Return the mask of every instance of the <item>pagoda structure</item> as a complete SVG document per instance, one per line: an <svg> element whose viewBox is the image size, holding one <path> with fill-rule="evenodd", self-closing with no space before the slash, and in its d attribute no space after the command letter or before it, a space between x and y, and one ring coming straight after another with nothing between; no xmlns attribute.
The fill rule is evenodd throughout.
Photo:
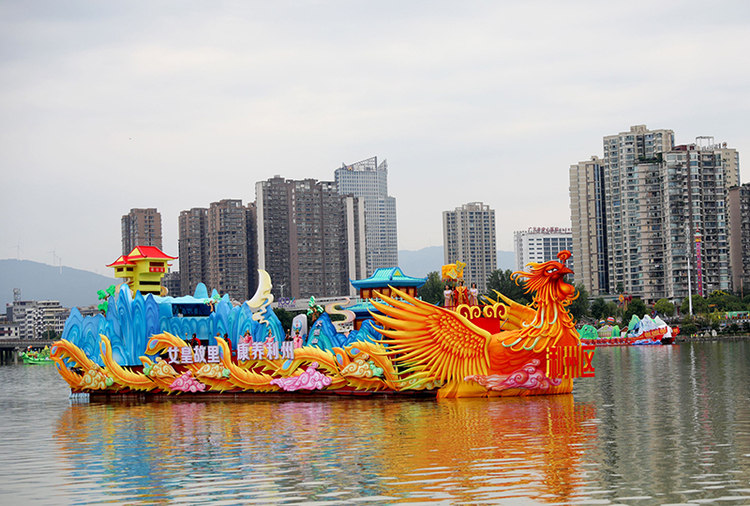
<svg viewBox="0 0 750 506"><path fill-rule="evenodd" d="M389 268L379 268L368 278L360 280L350 280L351 284L359 291L360 300L356 305L346 307L346 309L355 313L356 317L353 328L358 331L362 324L366 320L372 319L371 312L377 312L376 308L370 303L370 298L381 302L376 293L387 296L392 296L391 288L395 288L413 297L417 297L417 290L426 283L426 278L417 278L404 275L399 266Z"/></svg>
<svg viewBox="0 0 750 506"><path fill-rule="evenodd" d="M116 261L106 266L115 268L115 278L123 278L134 294L139 290L142 295L151 294L157 296L166 296L166 288L161 287L161 279L166 273L169 266L168 261L178 258L166 254L157 247L151 246L136 246L129 254L120 256Z"/></svg>

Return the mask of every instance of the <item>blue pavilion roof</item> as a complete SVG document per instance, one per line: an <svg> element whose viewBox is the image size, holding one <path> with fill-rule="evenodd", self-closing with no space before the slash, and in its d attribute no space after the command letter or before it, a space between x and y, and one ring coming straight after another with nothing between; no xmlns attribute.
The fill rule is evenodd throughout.
<svg viewBox="0 0 750 506"><path fill-rule="evenodd" d="M393 267L389 268L378 268L369 278L361 280L351 280L352 285L357 289L366 288L374 288L392 286L402 287L409 286L413 286L418 288L425 284L427 278L416 278L404 275L399 267Z"/></svg>

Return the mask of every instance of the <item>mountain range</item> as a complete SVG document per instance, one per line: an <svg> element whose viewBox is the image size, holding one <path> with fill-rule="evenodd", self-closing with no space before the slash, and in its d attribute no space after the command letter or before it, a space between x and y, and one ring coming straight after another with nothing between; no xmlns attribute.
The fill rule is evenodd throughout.
<svg viewBox="0 0 750 506"><path fill-rule="evenodd" d="M0 259L0 311L4 311L5 305L13 301L13 290L18 287L21 291L21 300L57 300L65 307L81 307L98 304L97 290L105 289L113 284L120 284L120 280L83 270L66 267L62 268L28 260ZM399 266L406 275L414 277L426 277L430 271L439 271L444 263L442 246L431 246L415 251L403 250L399 251ZM498 251L498 269L514 269L514 252Z"/></svg>
<svg viewBox="0 0 750 506"><path fill-rule="evenodd" d="M13 290L18 287L21 291L21 300L58 300L63 307L80 307L98 304L97 290L105 289L113 284L118 284L122 281L95 273L63 266L62 268L28 260L0 259L0 310L4 313L6 304L13 302Z"/></svg>

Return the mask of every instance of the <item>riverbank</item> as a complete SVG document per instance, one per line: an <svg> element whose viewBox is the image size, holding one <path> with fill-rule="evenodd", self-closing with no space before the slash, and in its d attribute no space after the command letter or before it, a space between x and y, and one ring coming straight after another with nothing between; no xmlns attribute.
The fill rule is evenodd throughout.
<svg viewBox="0 0 750 506"><path fill-rule="evenodd" d="M710 336L706 337L698 336L692 336L686 337L680 336L675 339L675 343L688 342L703 342L726 341L737 341L746 340L750 339L750 335L734 335L730 336L724 335L718 335L716 336Z"/></svg>

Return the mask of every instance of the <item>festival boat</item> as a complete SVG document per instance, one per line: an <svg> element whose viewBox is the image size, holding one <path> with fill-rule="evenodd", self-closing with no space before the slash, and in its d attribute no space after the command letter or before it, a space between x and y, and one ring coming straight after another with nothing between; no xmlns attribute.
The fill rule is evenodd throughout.
<svg viewBox="0 0 750 506"><path fill-rule="evenodd" d="M564 266L571 253L562 251L558 261L530 264L531 270L514 273L533 295L533 303L523 306L496 292L497 298L457 305L453 310L419 300L416 290L426 279L406 277L399 268L379 270L366 280L352 281L360 289L359 313L348 308L348 299L322 307L311 297L307 313L296 316L288 337L272 308L274 298L270 276L260 269L257 291L249 301L238 304L199 283L193 296L170 297L158 283L171 257L153 247L140 246L110 265L126 283L100 294L102 314L84 317L73 308L60 341L53 344L51 358L73 394L101 400L130 398L234 398L249 394L358 395L428 395L440 398L542 395L571 393L574 378L594 376L593 358L595 347L582 345L567 308L575 296L575 289L563 279L571 271ZM344 314L344 321L331 321L331 314Z"/></svg>
<svg viewBox="0 0 750 506"><path fill-rule="evenodd" d="M648 345L666 345L675 343L675 337L680 331L679 327L671 327L658 316L652 317L646 314L642 319L633 314L626 329L621 331L618 325L613 326L614 318L600 321L600 326L598 330L590 325L584 325L579 332L582 342L597 346L612 346L633 345L637 346Z"/></svg>
<svg viewBox="0 0 750 506"><path fill-rule="evenodd" d="M24 364L50 364L54 363L50 356L50 350L47 346L43 350L39 351L31 350L31 349L18 353L21 357Z"/></svg>

